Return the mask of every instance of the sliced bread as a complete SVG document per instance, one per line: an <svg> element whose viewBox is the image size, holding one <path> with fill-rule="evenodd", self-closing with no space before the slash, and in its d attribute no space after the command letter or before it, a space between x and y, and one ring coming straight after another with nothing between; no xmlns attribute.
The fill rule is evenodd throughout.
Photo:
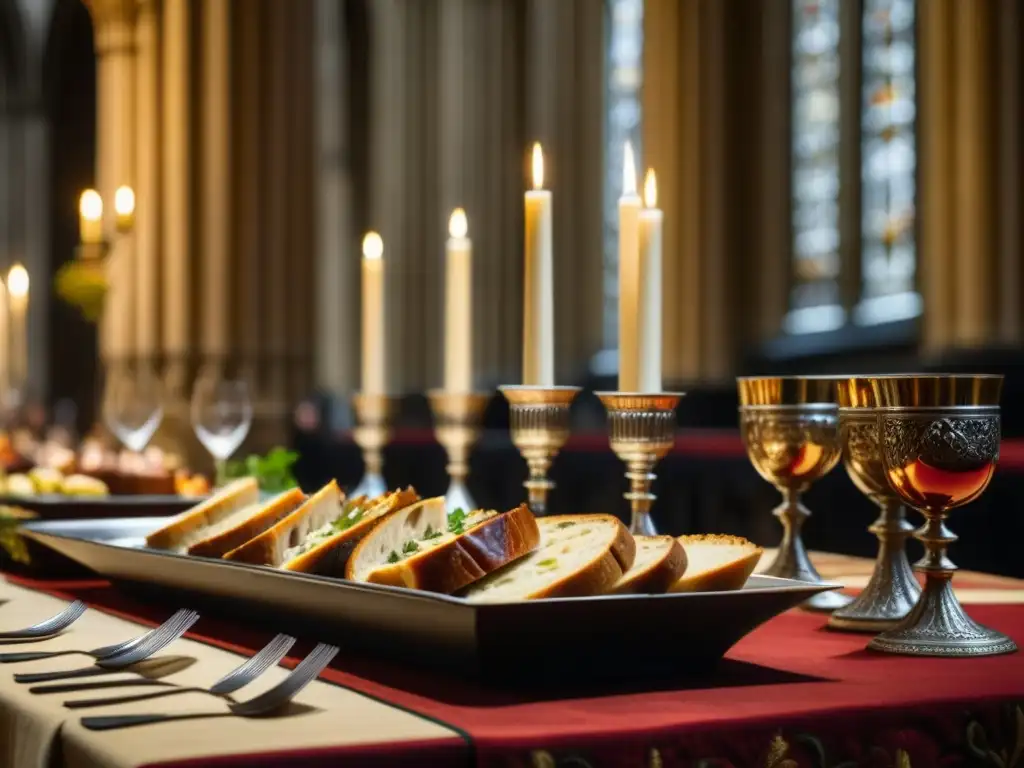
<svg viewBox="0 0 1024 768"><path fill-rule="evenodd" d="M688 564L684 576L671 586L670 592L726 591L742 588L757 564L763 552L761 548L744 538L735 535L701 535L679 536L678 540L686 552Z"/></svg>
<svg viewBox="0 0 1024 768"><path fill-rule="evenodd" d="M636 555L636 546L633 538L624 525L614 516L598 514L543 517L537 521L541 538L539 547L527 556L478 582L465 591L464 596L472 602L505 602L529 599L598 595L608 592L633 565Z"/></svg>
<svg viewBox="0 0 1024 768"><path fill-rule="evenodd" d="M263 504L248 508L251 512L248 516L229 527L216 526L217 530L189 547L187 551L191 555L218 558L262 534L299 507L306 499L305 495L298 487L278 494Z"/></svg>
<svg viewBox="0 0 1024 768"><path fill-rule="evenodd" d="M390 514L419 500L418 494L411 488L388 493L372 499L362 496L346 500L333 479L294 512L262 535L226 555L226 559L321 575L342 576L348 558L356 544L370 531Z"/></svg>
<svg viewBox="0 0 1024 768"><path fill-rule="evenodd" d="M540 536L536 519L525 504L503 513L493 510L479 510L466 514L460 510L444 515L444 499L430 500L419 510L410 509L391 518L368 535L354 552L350 561L349 578L366 582L450 594L527 554L538 545Z"/></svg>
<svg viewBox="0 0 1024 768"><path fill-rule="evenodd" d="M259 504L259 487L256 479L249 477L233 481L199 504L181 513L169 522L146 537L147 547L184 552L195 543L235 526L251 514L250 507Z"/></svg>
<svg viewBox="0 0 1024 768"><path fill-rule="evenodd" d="M636 547L636 555L633 565L612 588L611 592L617 594L651 594L664 593L682 577L687 568L687 555L681 544L671 536L634 536Z"/></svg>

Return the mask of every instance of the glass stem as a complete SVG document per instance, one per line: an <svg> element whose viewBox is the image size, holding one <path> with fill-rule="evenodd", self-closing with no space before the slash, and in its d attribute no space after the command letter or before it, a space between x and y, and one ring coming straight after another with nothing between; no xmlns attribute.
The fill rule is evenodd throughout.
<svg viewBox="0 0 1024 768"><path fill-rule="evenodd" d="M214 488L220 488L227 483L227 460L222 458L215 457L215 479Z"/></svg>

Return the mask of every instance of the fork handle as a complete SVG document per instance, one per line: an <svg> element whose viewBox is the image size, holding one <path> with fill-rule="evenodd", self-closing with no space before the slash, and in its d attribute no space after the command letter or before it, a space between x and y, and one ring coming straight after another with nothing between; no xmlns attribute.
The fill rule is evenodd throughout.
<svg viewBox="0 0 1024 768"><path fill-rule="evenodd" d="M0 654L0 663L11 663L31 661L58 657L77 654L90 655L81 651L70 650L72 651L29 652L21 652Z"/></svg>
<svg viewBox="0 0 1024 768"><path fill-rule="evenodd" d="M161 690L119 697L84 699L65 701L63 705L69 709L77 709L101 706L110 706L141 701L189 692L194 693L210 693L202 688L192 687L181 688L173 687L165 687Z"/></svg>
<svg viewBox="0 0 1024 768"><path fill-rule="evenodd" d="M96 731L109 730L184 719L194 719L198 715L178 714L138 714L133 715L98 716L84 717L80 721L83 727ZM213 714L209 716L217 716Z"/></svg>
<svg viewBox="0 0 1024 768"><path fill-rule="evenodd" d="M123 669L107 669L99 667L91 667L81 669L65 671L42 673L23 673L14 675L15 681L19 683L37 683L104 675L122 673L128 671Z"/></svg>

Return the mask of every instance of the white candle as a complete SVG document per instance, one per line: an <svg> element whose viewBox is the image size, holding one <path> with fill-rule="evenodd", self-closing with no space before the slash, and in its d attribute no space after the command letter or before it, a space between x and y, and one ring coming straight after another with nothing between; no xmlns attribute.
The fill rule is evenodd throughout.
<svg viewBox="0 0 1024 768"><path fill-rule="evenodd" d="M639 213L638 228L638 312L637 344L639 359L638 392L660 392L662 387L662 246L663 212L657 208L657 192L654 170L648 169L644 185L644 200L646 207Z"/></svg>
<svg viewBox="0 0 1024 768"><path fill-rule="evenodd" d="M635 164L631 145L627 142L624 148L623 179L623 191L619 203L619 392L640 392L639 355L637 334L639 305L638 261L639 257L638 222L642 203L637 191Z"/></svg>
<svg viewBox="0 0 1024 768"><path fill-rule="evenodd" d="M10 379L12 388L16 390L24 397L24 391L27 380L28 363L27 338L27 314L29 298L29 276L26 269L20 264L15 263L8 273L7 285L10 309L11 331Z"/></svg>
<svg viewBox="0 0 1024 768"><path fill-rule="evenodd" d="M385 309L384 305L383 282L384 264L382 238L375 232L368 232L363 241L362 282L362 393L367 394L385 394L386 390Z"/></svg>
<svg viewBox="0 0 1024 768"><path fill-rule="evenodd" d="M7 402L10 389L10 344L9 321L9 302L5 283L0 279L0 405Z"/></svg>
<svg viewBox="0 0 1024 768"><path fill-rule="evenodd" d="M535 386L554 386L554 305L553 290L552 193L543 188L543 157L540 145L534 144L532 157L533 189L525 193L524 283L523 334L523 384Z"/></svg>
<svg viewBox="0 0 1024 768"><path fill-rule="evenodd" d="M103 213L103 202L99 193L89 188L81 194L79 205L80 242L84 244L97 244L103 241L102 221Z"/></svg>
<svg viewBox="0 0 1024 768"><path fill-rule="evenodd" d="M127 186L121 186L116 190L114 201L116 220L116 227L118 232L125 233L131 231L134 225L134 216L136 200L134 192L132 188Z"/></svg>
<svg viewBox="0 0 1024 768"><path fill-rule="evenodd" d="M473 391L472 348L472 245L468 236L468 220L462 208L453 210L449 223L449 238L446 245L445 339L444 390L450 392L469 392Z"/></svg>

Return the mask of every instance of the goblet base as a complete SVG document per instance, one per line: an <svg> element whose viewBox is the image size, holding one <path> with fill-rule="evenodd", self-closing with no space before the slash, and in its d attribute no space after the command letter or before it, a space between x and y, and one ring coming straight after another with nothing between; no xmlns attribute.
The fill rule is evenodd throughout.
<svg viewBox="0 0 1024 768"><path fill-rule="evenodd" d="M368 472L363 477L354 489L351 490L347 495L352 498L365 495L370 498L373 498L387 493L387 486L383 478L380 474Z"/></svg>
<svg viewBox="0 0 1024 768"><path fill-rule="evenodd" d="M901 624L869 641L868 649L894 654L951 657L970 657L1007 654L1018 650L1016 643L1004 634L979 624L968 616L953 592L950 574L929 575L922 594L914 608Z"/></svg>
<svg viewBox="0 0 1024 768"><path fill-rule="evenodd" d="M477 508L464 482L460 480L452 480L445 495L446 508L449 513L453 512L457 509L461 509L468 514Z"/></svg>

